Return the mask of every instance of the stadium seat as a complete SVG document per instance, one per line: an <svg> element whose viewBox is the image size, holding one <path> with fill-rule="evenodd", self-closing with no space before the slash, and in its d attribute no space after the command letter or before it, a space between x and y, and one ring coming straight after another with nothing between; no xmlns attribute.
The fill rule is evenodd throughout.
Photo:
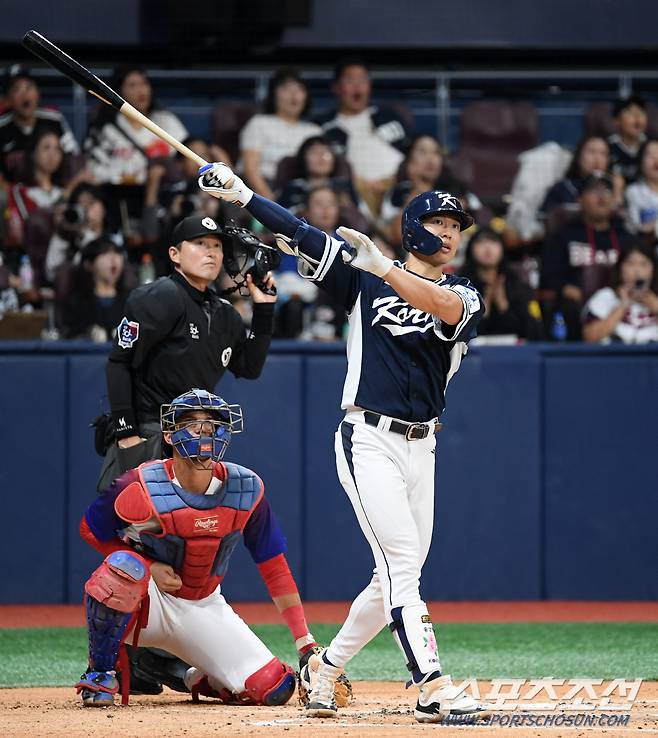
<svg viewBox="0 0 658 738"><path fill-rule="evenodd" d="M531 103L500 100L469 102L463 109L460 128L460 149L450 160L452 171L474 192L486 203L495 207L501 204L503 198L510 190L518 165L518 154L539 144L537 111Z"/></svg>
<svg viewBox="0 0 658 738"><path fill-rule="evenodd" d="M239 158L239 135L241 130L250 118L259 111L259 106L252 102L222 101L216 105L211 115L211 127L212 141L226 150L235 163Z"/></svg>

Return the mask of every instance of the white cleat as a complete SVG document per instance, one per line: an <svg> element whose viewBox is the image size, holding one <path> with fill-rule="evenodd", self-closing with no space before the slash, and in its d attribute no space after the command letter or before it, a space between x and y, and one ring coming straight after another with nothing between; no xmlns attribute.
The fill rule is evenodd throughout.
<svg viewBox="0 0 658 738"><path fill-rule="evenodd" d="M488 717L491 713L487 711L474 699L457 688L453 683L449 675L444 675L420 685L420 694L414 712L414 716L417 721L423 723L431 723L450 722L451 717L455 722L477 722L480 718Z"/></svg>
<svg viewBox="0 0 658 738"><path fill-rule="evenodd" d="M326 664L319 655L314 654L300 673L300 680L305 685L311 686L305 710L307 715L311 717L332 718L337 716L337 706L335 700L335 683L342 673L342 669Z"/></svg>

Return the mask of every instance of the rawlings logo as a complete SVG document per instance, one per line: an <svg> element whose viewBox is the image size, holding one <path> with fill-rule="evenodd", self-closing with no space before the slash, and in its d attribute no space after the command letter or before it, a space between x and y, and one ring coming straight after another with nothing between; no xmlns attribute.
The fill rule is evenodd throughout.
<svg viewBox="0 0 658 738"><path fill-rule="evenodd" d="M388 323L381 322L382 327L386 328L392 335L397 336L417 332L423 333L431 328L434 323L432 315L412 307L396 295L376 298L371 306L378 311L371 323L372 327L385 319L392 322Z"/></svg>
<svg viewBox="0 0 658 738"><path fill-rule="evenodd" d="M217 529L218 524L219 520L217 516L195 519L194 524L194 529L200 529L204 531L212 531Z"/></svg>

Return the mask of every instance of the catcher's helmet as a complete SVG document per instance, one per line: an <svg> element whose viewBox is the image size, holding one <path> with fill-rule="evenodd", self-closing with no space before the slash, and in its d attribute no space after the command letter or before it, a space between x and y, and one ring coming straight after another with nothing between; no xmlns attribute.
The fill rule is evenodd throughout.
<svg viewBox="0 0 658 738"><path fill-rule="evenodd" d="M402 245L408 251L428 255L434 254L441 248L442 242L440 238L432 234L423 226L422 219L442 212L460 222L460 231L473 226L474 218L465 211L456 197L445 191L428 191L413 198L404 209L402 217Z"/></svg>
<svg viewBox="0 0 658 738"><path fill-rule="evenodd" d="M243 428L242 408L238 404L230 405L220 397L205 390L193 389L175 398L171 403L161 405L161 431L171 433L171 443L183 457L202 460L210 458L215 461L220 460L224 455L232 434L241 432ZM201 421L192 417L184 417L195 410L207 411L211 419ZM209 423L212 427L211 434L208 434Z"/></svg>

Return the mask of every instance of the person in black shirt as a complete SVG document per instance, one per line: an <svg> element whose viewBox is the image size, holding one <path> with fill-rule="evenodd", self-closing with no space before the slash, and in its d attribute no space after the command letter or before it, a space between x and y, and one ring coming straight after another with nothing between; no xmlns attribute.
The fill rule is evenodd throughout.
<svg viewBox="0 0 658 738"><path fill-rule="evenodd" d="M568 340L580 340L581 335L580 312L584 303L597 289L610 284L616 264L622 251L633 242L633 236L625 230L622 222L614 214L615 208L612 179L608 176L592 174L581 182L579 195L580 215L575 221L556 231L544 243L542 249L541 288L547 301L556 309L563 313L567 328Z"/></svg>
<svg viewBox="0 0 658 738"><path fill-rule="evenodd" d="M230 240L212 218L193 215L180 222L173 233L169 254L175 268L171 276L162 278L134 290L127 299L125 314L118 327L107 367L108 392L116 444L109 447L98 488L103 489L122 472L159 455L159 407L193 386L212 392L227 368L236 376L255 379L261 374L271 340L275 296L264 293L247 276L247 285L254 305L251 335L247 336L240 315L230 304L209 287L217 278L223 262L223 244ZM274 285L271 276L266 283L268 287Z"/></svg>
<svg viewBox="0 0 658 738"><path fill-rule="evenodd" d="M632 95L626 98L617 100L613 107L613 116L617 132L608 138L608 143L610 150L610 160L612 172L621 175L628 185L637 180L639 173L641 146L646 139L646 132L648 121L645 101L637 95Z"/></svg>
<svg viewBox="0 0 658 738"><path fill-rule="evenodd" d="M36 83L30 72L26 67L16 64L9 67L5 75L5 93L9 111L0 117L0 172L6 181L12 183L19 181L23 169L25 152L37 137L44 132L53 132L59 137L62 150L65 154L79 154L79 147L65 119L59 111L39 107L40 94Z"/></svg>
<svg viewBox="0 0 658 738"><path fill-rule="evenodd" d="M479 230L469 241L467 246L464 265L458 274L468 279L483 296L486 310L478 326L478 336L503 335L514 335L521 339L538 340L542 338L541 312L530 288L522 282L513 270L505 262L505 247L501 236L490 228L486 227Z"/></svg>
<svg viewBox="0 0 658 738"><path fill-rule="evenodd" d="M124 286L125 253L123 248L107 237L101 237L90 242L81 252L81 262L73 274L71 293L65 297L62 307L62 333L64 338L87 338L99 343L108 341L122 317L128 292Z"/></svg>
<svg viewBox="0 0 658 738"><path fill-rule="evenodd" d="M162 457L160 421L160 406L192 388L213 390L227 368L236 376L251 379L259 378L270 345L276 296L268 294L255 285L249 274L246 279L253 306L252 330L247 336L241 317L229 302L219 297L210 286L218 277L223 261L223 249L231 240L210 216L191 216L182 220L173 231L169 256L175 267L172 275L135 289L128 298L124 316L119 324L107 365L107 382L115 440L106 454L97 489L102 491L124 472L146 461ZM182 678L187 668L185 663L164 652L129 648L131 693L160 693L162 682L179 691L187 691ZM264 287L273 288L275 280L268 274Z"/></svg>

